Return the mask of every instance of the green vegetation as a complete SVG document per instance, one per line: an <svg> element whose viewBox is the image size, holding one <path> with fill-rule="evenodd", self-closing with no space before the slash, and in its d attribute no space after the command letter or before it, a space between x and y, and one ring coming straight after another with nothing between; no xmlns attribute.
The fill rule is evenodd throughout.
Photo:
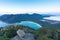
<svg viewBox="0 0 60 40"><path fill-rule="evenodd" d="M8 40L13 37L17 35L16 32L18 29L21 29L28 33L34 33L35 32L34 29L33 29L20 25L14 26L12 25L8 27L4 30L4 28L1 28L0 29L1 32L1 29L3 29L2 32L4 32L0 35L0 39L3 40Z"/></svg>
<svg viewBox="0 0 60 40"><path fill-rule="evenodd" d="M36 30L29 28L26 27L21 25L16 25L18 26L10 26L8 27L4 30L1 31L3 32L1 36L0 34L0 40L8 40L13 37L17 35L16 32L18 29L21 29L28 33L33 33L35 35L35 39L38 40L60 40L60 30L58 29L53 29L53 30L45 28L41 28L38 30ZM4 28L0 28L0 30L2 29Z"/></svg>
<svg viewBox="0 0 60 40"><path fill-rule="evenodd" d="M37 39L35 40L60 40L60 30L56 29L52 30L50 29L43 28L39 29L36 33L36 37Z"/></svg>

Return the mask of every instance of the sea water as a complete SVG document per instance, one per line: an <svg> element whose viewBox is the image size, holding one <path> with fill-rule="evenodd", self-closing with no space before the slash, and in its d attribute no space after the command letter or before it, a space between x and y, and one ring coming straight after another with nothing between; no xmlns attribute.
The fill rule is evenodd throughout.
<svg viewBox="0 0 60 40"><path fill-rule="evenodd" d="M49 16L51 17L42 18L45 19L51 20L60 21L60 16Z"/></svg>
<svg viewBox="0 0 60 40"><path fill-rule="evenodd" d="M23 21L19 24L22 25L27 26L31 28L36 30L40 28L41 27L43 27L37 23L29 21Z"/></svg>

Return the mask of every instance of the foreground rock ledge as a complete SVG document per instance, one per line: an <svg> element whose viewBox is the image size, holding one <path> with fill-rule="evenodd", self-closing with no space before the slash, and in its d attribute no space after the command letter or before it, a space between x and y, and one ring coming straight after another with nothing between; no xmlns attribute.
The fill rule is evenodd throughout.
<svg viewBox="0 0 60 40"><path fill-rule="evenodd" d="M19 29L17 32L17 35L14 37L9 40L35 40L34 35L30 33L26 33L22 30Z"/></svg>

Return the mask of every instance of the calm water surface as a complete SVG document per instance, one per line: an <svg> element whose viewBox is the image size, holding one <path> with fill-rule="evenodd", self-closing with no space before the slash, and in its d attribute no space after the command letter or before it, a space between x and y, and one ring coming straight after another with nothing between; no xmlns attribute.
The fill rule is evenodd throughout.
<svg viewBox="0 0 60 40"><path fill-rule="evenodd" d="M53 20L60 21L60 16L50 16L52 17L47 17L43 19Z"/></svg>
<svg viewBox="0 0 60 40"><path fill-rule="evenodd" d="M25 26L27 26L31 28L36 30L40 28L42 26L34 22L28 21L23 21L17 24ZM0 27L5 27L11 25L15 25L13 24L8 24L4 22L0 21Z"/></svg>
<svg viewBox="0 0 60 40"><path fill-rule="evenodd" d="M28 21L23 21L19 24L26 26L27 26L36 30L40 28L41 26L42 28L42 26L34 22Z"/></svg>
<svg viewBox="0 0 60 40"><path fill-rule="evenodd" d="M0 27L4 27L10 25L4 22L0 21Z"/></svg>

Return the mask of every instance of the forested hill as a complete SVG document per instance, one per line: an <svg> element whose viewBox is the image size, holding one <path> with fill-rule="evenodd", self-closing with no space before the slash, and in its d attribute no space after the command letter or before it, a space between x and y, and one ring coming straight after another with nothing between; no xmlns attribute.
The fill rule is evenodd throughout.
<svg viewBox="0 0 60 40"><path fill-rule="evenodd" d="M44 16L43 15L34 13L35 14L7 14L0 16L0 20L8 23L14 23L22 21L38 21L44 17L50 17L48 15Z"/></svg>

